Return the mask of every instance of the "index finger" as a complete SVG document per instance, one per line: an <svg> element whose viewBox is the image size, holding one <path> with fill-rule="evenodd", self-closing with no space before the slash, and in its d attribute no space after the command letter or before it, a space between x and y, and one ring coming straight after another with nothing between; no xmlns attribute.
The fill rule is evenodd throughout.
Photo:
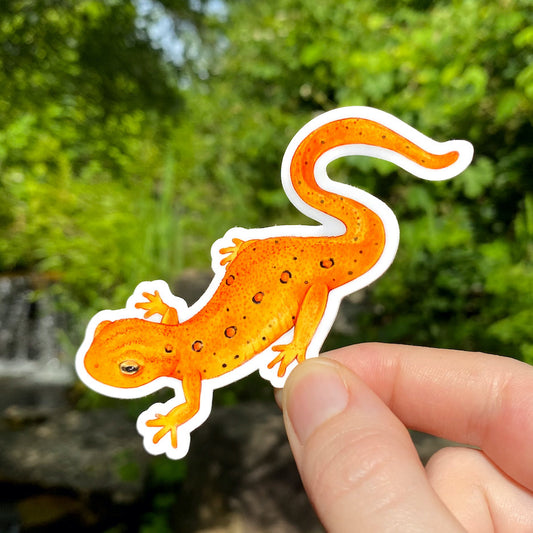
<svg viewBox="0 0 533 533"><path fill-rule="evenodd" d="M533 367L513 359L487 354L420 347L371 343L356 345L329 352L327 356L340 362L361 377L380 397L408 428L413 429L481 448L489 458L511 477L527 488L533 489L533 463L531 456L533 437Z"/></svg>

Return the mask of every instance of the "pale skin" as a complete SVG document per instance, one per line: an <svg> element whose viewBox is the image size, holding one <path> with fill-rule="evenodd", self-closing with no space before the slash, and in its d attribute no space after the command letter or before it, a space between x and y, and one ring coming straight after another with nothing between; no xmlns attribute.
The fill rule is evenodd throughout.
<svg viewBox="0 0 533 533"><path fill-rule="evenodd" d="M404 531L413 532L533 532L533 367L512 359L487 354L383 344L364 344L344 348L298 365L277 397L283 408L288 437L307 493L327 531L332 533ZM468 445L446 448L434 455L425 467L421 463L406 428L411 428Z"/></svg>

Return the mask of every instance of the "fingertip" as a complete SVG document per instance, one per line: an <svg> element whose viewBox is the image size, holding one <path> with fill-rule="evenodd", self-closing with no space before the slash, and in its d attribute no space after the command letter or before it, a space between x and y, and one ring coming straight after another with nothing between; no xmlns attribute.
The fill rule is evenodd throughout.
<svg viewBox="0 0 533 533"><path fill-rule="evenodd" d="M284 410L294 436L300 445L304 445L307 440L313 433L317 429L330 419L343 411L348 403L349 393L342 375L342 367L334 361L323 358L310 360L303 364L298 366L291 374L287 381L283 398Z"/></svg>
<svg viewBox="0 0 533 533"><path fill-rule="evenodd" d="M372 390L350 370L335 360L328 358L319 358L304 362L295 369L287 380L283 394L283 407L288 436L306 490L327 530L336 531L348 530L356 522L363 531L379 531L396 523L399 514L408 518L406 528L419 523L429 525L435 516L440 520L446 511L429 486L422 466L407 430Z"/></svg>

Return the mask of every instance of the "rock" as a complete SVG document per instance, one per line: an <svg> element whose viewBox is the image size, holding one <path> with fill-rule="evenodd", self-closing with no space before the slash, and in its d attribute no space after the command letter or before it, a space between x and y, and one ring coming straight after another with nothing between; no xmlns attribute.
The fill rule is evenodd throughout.
<svg viewBox="0 0 533 533"><path fill-rule="evenodd" d="M207 533L223 532L270 533L312 533L324 531L317 518L303 489L286 437L281 413L275 404L250 403L229 407L214 409L208 420L192 434L191 449L189 453L183 499L176 512L177 530Z"/></svg>
<svg viewBox="0 0 533 533"><path fill-rule="evenodd" d="M148 458L143 449L133 421L127 418L120 409L102 409L92 411L58 410L50 411L38 418L23 416L24 423L19 422L15 428L4 416L0 424L0 483L24 483L46 488L61 487L81 493L102 492L109 494L112 501L122 504L133 502L140 497L143 489L144 476ZM31 408L26 408L27 413L31 416Z"/></svg>
<svg viewBox="0 0 533 533"><path fill-rule="evenodd" d="M33 496L22 499L17 506L17 522L19 522L22 530L27 531L39 528L56 528L55 531L59 530L59 526L63 521L67 521L73 517L84 514L83 504L77 498L63 495L44 494ZM87 517L86 522L91 522L90 517Z"/></svg>
<svg viewBox="0 0 533 533"><path fill-rule="evenodd" d="M84 531L124 522L140 514L135 507L144 496L146 473L151 459L144 450L135 428L135 420L126 415L123 409L101 409L89 411L79 411L60 401L60 391L35 391L34 404L28 391L24 392L26 384L14 387L16 394L10 397L3 394L0 415L0 491L4 494L0 503L0 531L50 531L67 530Z"/></svg>
<svg viewBox="0 0 533 533"><path fill-rule="evenodd" d="M194 269L186 269L181 272L179 277L171 287L173 294L182 298L186 301L189 307L195 303L202 295L208 287L214 275L211 270L199 269Z"/></svg>

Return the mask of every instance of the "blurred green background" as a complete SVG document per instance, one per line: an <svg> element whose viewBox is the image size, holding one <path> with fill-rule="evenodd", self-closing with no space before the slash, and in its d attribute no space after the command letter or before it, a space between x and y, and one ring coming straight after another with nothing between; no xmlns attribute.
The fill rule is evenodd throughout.
<svg viewBox="0 0 533 533"><path fill-rule="evenodd" d="M400 220L402 236L398 258L388 273L373 286L359 318L361 335L349 341L379 340L492 351L533 362L532 246L533 234L532 124L533 98L533 12L530 0L484 2L479 0L447 2L416 0L339 2L298 0L205 2L200 1L48 0L40 2L5 0L0 14L0 270L5 271L38 271L59 280L55 287L63 305L78 318L79 329L66 333L75 347L87 318L102 308L122 307L138 281L161 278L172 282L184 267L209 268L209 245L233 225L250 227L306 221L290 206L280 186L279 169L284 149L296 130L317 113L343 105L370 105L391 112L435 139L464 138L474 143L476 155L472 167L450 183L427 184L378 161L355 159L336 164L332 177L363 187L388 202Z"/></svg>
<svg viewBox="0 0 533 533"><path fill-rule="evenodd" d="M533 5L531 1L333 0L208 1L200 0L3 0L0 13L0 272L37 274L54 281L50 287L61 310L72 318L63 334L65 350L72 359L88 320L97 310L122 307L139 281L162 278L173 284L185 268L209 269L211 243L232 226L252 227L307 222L289 203L280 186L279 169L284 150L297 129L318 113L344 105L369 105L388 111L437 140L468 139L475 147L475 161L465 173L448 183L425 183L386 163L363 158L347 158L330 168L332 178L362 187L387 202L400 220L401 242L395 263L365 294L357 315L358 335L328 339L327 347L364 341L385 341L494 352L533 363ZM245 383L222 402L252 395Z"/></svg>

